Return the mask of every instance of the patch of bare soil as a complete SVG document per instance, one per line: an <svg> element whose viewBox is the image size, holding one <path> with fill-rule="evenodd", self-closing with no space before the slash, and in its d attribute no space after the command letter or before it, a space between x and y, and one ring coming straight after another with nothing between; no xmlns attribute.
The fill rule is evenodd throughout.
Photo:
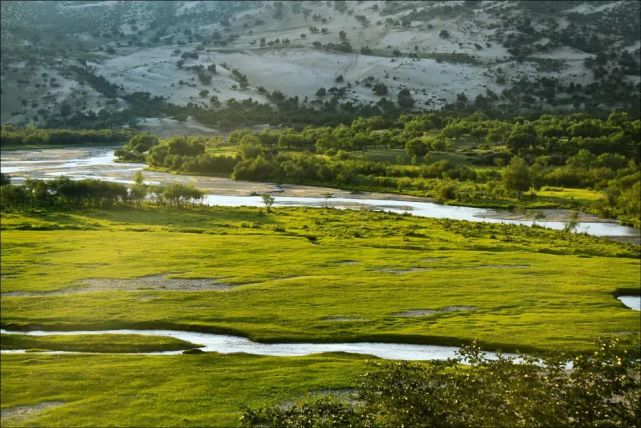
<svg viewBox="0 0 641 428"><path fill-rule="evenodd" d="M609 237L606 237L611 240L639 246L641 245L641 237L637 236L613 236Z"/></svg>
<svg viewBox="0 0 641 428"><path fill-rule="evenodd" d="M482 214L477 215L477 217L484 218L494 218L504 220L556 221L565 222L571 217L572 211L564 209L540 209L538 210L532 209L521 212L511 212L503 210L489 210ZM602 223L606 222L613 223L617 222L614 220L600 218L596 216L584 213L579 213L579 222L597 222Z"/></svg>
<svg viewBox="0 0 641 428"><path fill-rule="evenodd" d="M337 400L342 401L348 404L358 404L357 396L358 390L353 388L342 388L340 389L317 389L309 391L303 395L301 395L295 400L286 400L276 405L282 409L287 409L295 405L301 401L323 397L331 396L333 398Z"/></svg>
<svg viewBox="0 0 641 428"><path fill-rule="evenodd" d="M472 266L468 267L462 266L462 268L477 269L523 269L531 267L529 266L531 265L521 264L487 264L489 265L484 265Z"/></svg>
<svg viewBox="0 0 641 428"><path fill-rule="evenodd" d="M410 310L394 314L394 316L401 317L420 317L439 313L443 313L461 311L471 311L476 308L472 306L451 306L438 309L418 309Z"/></svg>
<svg viewBox="0 0 641 428"><path fill-rule="evenodd" d="M33 405L16 407L2 410L0 414L3 421L10 419L13 421L22 419L26 419L33 416L37 413L50 408L61 406L65 404L64 402L56 401L49 402L45 402Z"/></svg>
<svg viewBox="0 0 641 428"><path fill-rule="evenodd" d="M132 291L151 290L176 291L192 291L227 290L233 287L232 285L218 282L209 278L197 278L193 279L177 278L168 278L164 275L153 275L131 279L107 279L103 278L89 279L82 281L83 286L79 289L85 292L112 290Z"/></svg>
<svg viewBox="0 0 641 428"><path fill-rule="evenodd" d="M2 293L2 296L45 296L80 293L110 291L170 291L187 292L210 291L226 291L236 286L219 282L209 278L196 278L192 279L182 278L167 278L166 275L153 275L130 279L102 278L94 278L81 281L80 285L49 292L23 292L19 291Z"/></svg>
<svg viewBox="0 0 641 428"><path fill-rule="evenodd" d="M354 265L358 264L358 262L353 260L340 260L333 263L340 265Z"/></svg>
<svg viewBox="0 0 641 428"><path fill-rule="evenodd" d="M331 316L327 316L320 319L324 321L339 322L362 321L366 321L364 318L347 316L333 315Z"/></svg>
<svg viewBox="0 0 641 428"><path fill-rule="evenodd" d="M376 269L381 272L396 274L400 275L431 270L438 269L445 269L450 267L448 266L435 266L431 267L415 267L404 269L382 268ZM530 267L530 265L520 264L490 264L486 265L476 265L470 266L460 265L459 268L462 269L526 269Z"/></svg>
<svg viewBox="0 0 641 428"><path fill-rule="evenodd" d="M398 275L416 272L424 271L434 269L432 268L412 267L414 268L400 269L396 269L382 268L378 270L382 272L397 274Z"/></svg>

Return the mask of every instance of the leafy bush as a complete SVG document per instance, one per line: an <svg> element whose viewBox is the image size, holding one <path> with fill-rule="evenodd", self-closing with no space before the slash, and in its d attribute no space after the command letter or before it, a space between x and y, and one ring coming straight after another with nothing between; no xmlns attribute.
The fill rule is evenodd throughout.
<svg viewBox="0 0 641 428"><path fill-rule="evenodd" d="M247 409L241 417L242 426L249 427L481 427L499 426L522 427L587 427L591 426L626 427L641 427L641 364L638 347L621 346L618 340L599 340L597 350L589 355L582 355L571 359L572 369L567 368L568 358L561 355L539 359L522 355L519 361L500 355L494 360L485 355L476 344L463 347L457 358L426 363L400 362L373 363L375 369L365 375L363 383L352 401L341 400L330 396L291 406L274 406L257 409Z"/></svg>

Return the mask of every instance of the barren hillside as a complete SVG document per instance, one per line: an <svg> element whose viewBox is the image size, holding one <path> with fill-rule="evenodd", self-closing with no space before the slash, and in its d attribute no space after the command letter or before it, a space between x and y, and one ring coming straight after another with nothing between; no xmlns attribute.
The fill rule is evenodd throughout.
<svg viewBox="0 0 641 428"><path fill-rule="evenodd" d="M639 3L634 1L602 2L499 2L483 1L417 2L408 1L212 2L184 1L164 2L2 2L2 124L59 125L74 122L115 126L136 124L132 119L172 117L180 122L197 110L202 116L241 101L251 107L249 100L274 107L285 101L303 108L348 110L356 106L384 107L391 103L407 110L436 110L448 105L511 112L530 111L535 103L539 111L618 109L638 110L640 47ZM208 125L217 126L219 118Z"/></svg>

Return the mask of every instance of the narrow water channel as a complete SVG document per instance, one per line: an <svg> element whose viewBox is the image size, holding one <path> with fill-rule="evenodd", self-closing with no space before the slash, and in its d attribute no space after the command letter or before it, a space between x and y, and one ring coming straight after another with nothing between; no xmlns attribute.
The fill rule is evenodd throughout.
<svg viewBox="0 0 641 428"><path fill-rule="evenodd" d="M265 343L255 342L244 337L229 335L170 330L144 330L130 329L108 330L64 331L9 331L2 329L0 333L5 334L35 336L66 336L89 335L137 335L176 338L191 343L197 348L205 352L214 352L226 354L233 353L241 353L271 356L302 356L322 353L339 352L354 354L372 355L379 358L393 360L445 360L456 356L460 348L452 346L413 344L369 342L341 343ZM627 307L633 310L641 311L641 296L618 296L617 298ZM172 355L179 354L183 351L136 353L146 355ZM1 350L5 354L24 353L28 351L19 350ZM497 359L497 354L492 352L483 352L488 359ZM44 353L62 354L75 352L61 351L45 351ZM515 354L502 354L514 358Z"/></svg>
<svg viewBox="0 0 641 428"><path fill-rule="evenodd" d="M384 359L399 360L444 360L455 356L459 348L450 346L386 343L367 342L349 343L263 343L255 342L243 337L237 336L170 330L140 330L125 329L121 330L83 331L33 331L25 332L0 330L1 334L16 334L32 336L42 336L63 335L67 336L82 335L109 335L113 334L170 337L186 341L194 344L204 352L233 353L242 353L271 356L300 356L323 353L336 352L370 355ZM151 354L177 354L181 351L172 351L161 353L148 353ZM496 354L487 352L487 356L494 359ZM10 353L21 353L25 350L18 350Z"/></svg>

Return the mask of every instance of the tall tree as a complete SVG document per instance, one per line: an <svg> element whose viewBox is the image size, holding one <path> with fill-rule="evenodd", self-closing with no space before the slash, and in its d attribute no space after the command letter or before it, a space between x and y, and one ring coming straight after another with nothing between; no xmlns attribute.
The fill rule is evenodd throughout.
<svg viewBox="0 0 641 428"><path fill-rule="evenodd" d="M517 192L518 198L521 199L523 192L529 190L532 184L532 180L529 167L523 159L519 157L513 157L509 165L505 167L502 177L506 188Z"/></svg>

